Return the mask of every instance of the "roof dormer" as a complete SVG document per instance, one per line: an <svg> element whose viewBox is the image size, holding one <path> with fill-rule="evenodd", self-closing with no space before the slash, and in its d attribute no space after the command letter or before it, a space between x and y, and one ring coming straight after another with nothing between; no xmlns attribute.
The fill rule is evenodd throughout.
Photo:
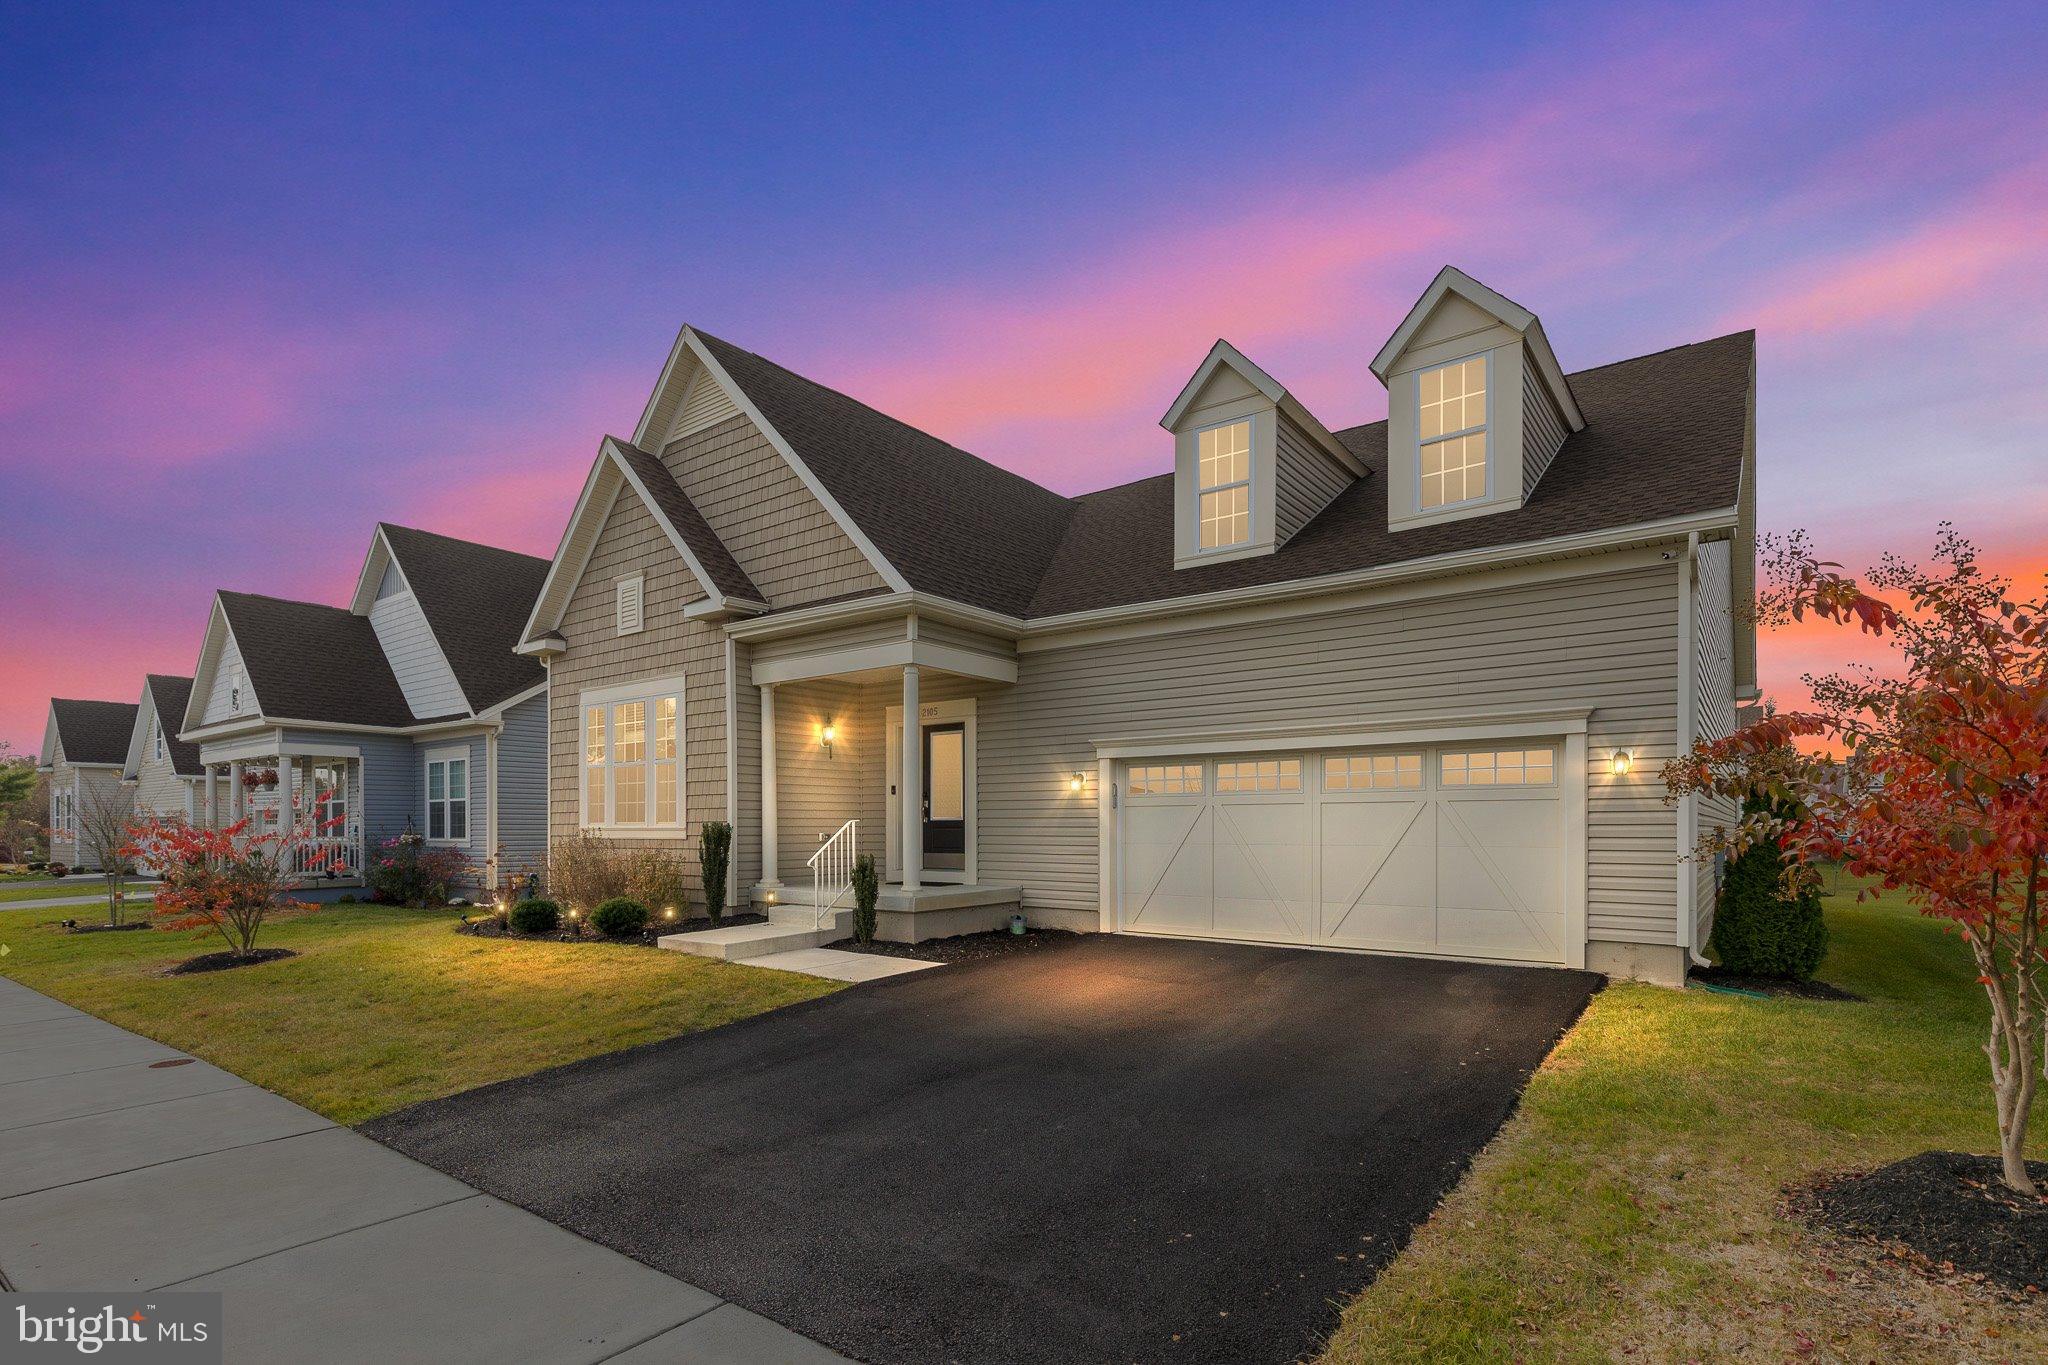
<svg viewBox="0 0 2048 1365"><path fill-rule="evenodd" d="M1390 529L1397 530L1520 508L1528 499L1567 435L1585 423L1537 316L1455 268L1445 266L1373 361L1372 371L1388 387L1388 509Z"/></svg>
<svg viewBox="0 0 2048 1365"><path fill-rule="evenodd" d="M1160 422L1175 439L1175 566L1181 569L1275 552L1365 470L1357 457L1279 383L1226 341L1219 339Z"/></svg>

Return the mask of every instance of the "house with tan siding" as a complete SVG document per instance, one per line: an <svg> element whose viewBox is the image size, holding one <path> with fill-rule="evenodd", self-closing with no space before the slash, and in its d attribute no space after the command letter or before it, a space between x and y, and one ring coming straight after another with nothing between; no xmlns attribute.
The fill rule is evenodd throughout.
<svg viewBox="0 0 2048 1365"><path fill-rule="evenodd" d="M1240 349L1218 340L1164 405L1156 476L1064 497L719 338L685 326L630 437L605 438L517 646L548 667L549 836L589 833L671 849L691 867L703 823L722 819L736 832L732 898L769 908L771 924L688 936L690 951L744 957L843 934L850 857L868 853L883 872L882 935L912 941L1005 923L1575 967L1676 982L1705 942L1712 874L1683 861L1700 824L1731 813L1664 799L1658 767L1698 738L1725 733L1756 686L1754 633L1733 607L1752 593L1755 525L1754 334L1739 333L1567 372L1534 312L1446 267L1357 372L1386 391L1386 420L1333 427Z"/></svg>
<svg viewBox="0 0 2048 1365"><path fill-rule="evenodd" d="M546 678L539 663L512 652L549 561L386 523L377 527L347 605L338 606L223 590L215 594L195 671L176 721L177 739L197 752L193 819L215 827L249 820L257 831L275 831L296 820L319 831L300 845L304 870L333 885L357 885L382 844L409 832L462 855L474 885L489 889L542 866L546 839Z"/></svg>

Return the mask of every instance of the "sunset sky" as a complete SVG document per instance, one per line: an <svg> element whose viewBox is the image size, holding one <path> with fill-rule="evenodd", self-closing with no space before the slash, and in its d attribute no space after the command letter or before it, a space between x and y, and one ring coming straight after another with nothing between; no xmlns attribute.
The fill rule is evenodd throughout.
<svg viewBox="0 0 2048 1365"><path fill-rule="evenodd" d="M1567 370L1754 326L1760 333L1760 487L1766 528L1809 527L1829 556L1856 565L1886 547L1921 552L1949 517L2007 567L2038 576L2048 550L2048 27L2041 5L1327 5L834 6L378 7L0 5L0 739L35 749L49 695L135 699L144 671L190 672L215 587L343 602L377 519L549 554L603 433L630 433L679 324L691 321L1067 493L1163 471L1171 451L1156 421L1216 336L1229 337L1335 428L1384 415L1369 359L1440 265L1453 262L1539 313ZM1838 633L1765 640L1766 691L1849 656Z"/></svg>

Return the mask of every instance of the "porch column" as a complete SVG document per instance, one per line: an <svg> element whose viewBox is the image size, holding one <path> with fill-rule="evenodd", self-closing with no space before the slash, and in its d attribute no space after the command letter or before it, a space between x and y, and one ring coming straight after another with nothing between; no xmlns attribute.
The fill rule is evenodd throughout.
<svg viewBox="0 0 2048 1365"><path fill-rule="evenodd" d="M280 833L295 828L299 822L295 806L295 791L297 775L297 761L295 756L280 752L277 757L279 805L278 826Z"/></svg>
<svg viewBox="0 0 2048 1365"><path fill-rule="evenodd" d="M244 801L243 765L239 759L229 763L229 809L230 823L237 823L244 817Z"/></svg>
<svg viewBox="0 0 2048 1365"><path fill-rule="evenodd" d="M923 811L922 732L918 665L906 664L903 671L902 734L903 747L900 768L902 784L899 826L903 833L900 859L903 889L913 891L920 887Z"/></svg>
<svg viewBox="0 0 2048 1365"><path fill-rule="evenodd" d="M205 768L204 775L205 779L203 804L199 821L204 828L217 828L219 824L219 813L216 782L216 767L209 763Z"/></svg>
<svg viewBox="0 0 2048 1365"><path fill-rule="evenodd" d="M775 686L770 683L760 686L761 760L761 787L762 887L770 889L781 888L777 863L778 841L778 784L776 750Z"/></svg>

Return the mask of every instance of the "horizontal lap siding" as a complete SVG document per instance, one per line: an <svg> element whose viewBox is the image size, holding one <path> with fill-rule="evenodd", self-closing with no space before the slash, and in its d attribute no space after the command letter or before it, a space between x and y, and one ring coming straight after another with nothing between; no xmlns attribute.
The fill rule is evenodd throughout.
<svg viewBox="0 0 2048 1365"><path fill-rule="evenodd" d="M848 819L861 819L861 846L879 855L881 802L883 722L863 685L850 681L825 679L779 686L775 696L778 796L778 872L781 880L793 886L808 883L807 859ZM827 757L818 733L828 721L836 728L832 753Z"/></svg>
<svg viewBox="0 0 2048 1365"><path fill-rule="evenodd" d="M545 862L548 817L547 732L546 694L542 693L507 710L498 742L498 814L499 866L505 876L518 876L541 869Z"/></svg>
<svg viewBox="0 0 2048 1365"><path fill-rule="evenodd" d="M1282 419L1277 426L1276 495L1276 538L1283 545L1348 486L1352 476L1289 421Z"/></svg>
<svg viewBox="0 0 2048 1365"><path fill-rule="evenodd" d="M211 686L202 716L202 724L211 724L237 716L254 714L245 679L242 706L238 712L231 704L233 678L243 670L238 648L231 636L224 636L219 656L212 673Z"/></svg>
<svg viewBox="0 0 2048 1365"><path fill-rule="evenodd" d="M1523 379L1523 426L1522 485L1525 498L1532 492L1563 442L1566 434L1562 418L1550 396L1537 379L1533 365L1525 363Z"/></svg>
<svg viewBox="0 0 2048 1365"><path fill-rule="evenodd" d="M743 414L668 444L661 456L688 497L759 589L777 606L788 606L886 586L860 550L779 453Z"/></svg>
<svg viewBox="0 0 2048 1365"><path fill-rule="evenodd" d="M377 598L370 613L371 624L409 708L417 718L442 717L464 713L470 708L416 599L409 592Z"/></svg>
<svg viewBox="0 0 2048 1365"><path fill-rule="evenodd" d="M1548 584L1505 588L1313 617L1025 654L1017 685L979 693L979 867L982 880L1021 882L1029 905L1094 911L1098 904L1096 804L1067 790L1068 776L1094 768L1096 739L1230 726L1295 724L1333 728L1419 713L1468 709L1589 707L1589 931L1592 938L1670 943L1675 925L1675 814L1663 804L1658 769L1675 752L1677 573L1660 566ZM1611 777L1606 762L1615 748L1629 748L1637 761L1628 779Z"/></svg>
<svg viewBox="0 0 2048 1365"><path fill-rule="evenodd" d="M697 830L703 820L725 818L724 639L716 627L684 619L683 609L705 595L644 504L629 488L621 490L559 627L567 646L550 667L550 838L570 837L580 828L581 738L580 692L679 674L684 676L684 765L685 831L663 840L633 840L634 846L664 846L682 857L694 898L702 899L696 871ZM644 574L644 630L624 636L617 633L614 584L620 576Z"/></svg>

